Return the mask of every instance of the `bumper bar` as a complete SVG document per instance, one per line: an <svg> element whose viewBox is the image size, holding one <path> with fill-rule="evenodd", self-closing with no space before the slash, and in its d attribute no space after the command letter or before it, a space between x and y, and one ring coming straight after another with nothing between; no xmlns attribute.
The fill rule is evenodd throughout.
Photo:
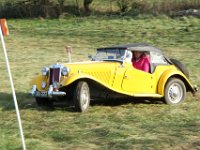
<svg viewBox="0 0 200 150"><path fill-rule="evenodd" d="M37 85L33 85L32 89L30 93L32 96L37 97L50 98L54 96L65 96L66 94L66 92L60 91L53 91L53 87L54 86L50 85L48 91L43 92L39 91L37 91L36 86Z"/></svg>

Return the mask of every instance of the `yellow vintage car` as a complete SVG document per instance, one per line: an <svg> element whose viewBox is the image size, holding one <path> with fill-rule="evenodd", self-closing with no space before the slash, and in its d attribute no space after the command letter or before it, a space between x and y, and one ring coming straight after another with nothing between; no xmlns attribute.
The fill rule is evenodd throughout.
<svg viewBox="0 0 200 150"><path fill-rule="evenodd" d="M32 86L31 94L36 98L36 101L39 106L48 105L52 105L55 100L59 100L72 101L76 111L84 112L88 110L90 104L90 100L101 98L105 99L110 98L135 97L144 97L164 99L167 104L176 105L184 101L187 92L191 92L194 94L198 89L189 82L189 73L183 64L179 61L175 59L169 59L165 57L160 49L141 43L134 43L132 44L120 45L108 47L98 48L96 55L92 58L91 56L91 61L71 63L58 63L42 68L42 73L34 78L31 82ZM134 68L132 64L133 52L138 51L148 55L150 62L150 70L147 72Z"/></svg>

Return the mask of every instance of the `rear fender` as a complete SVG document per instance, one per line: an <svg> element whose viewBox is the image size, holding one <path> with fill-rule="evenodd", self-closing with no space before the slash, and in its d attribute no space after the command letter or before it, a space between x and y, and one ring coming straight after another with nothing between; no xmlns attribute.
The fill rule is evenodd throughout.
<svg viewBox="0 0 200 150"><path fill-rule="evenodd" d="M158 94L159 94L163 96L164 96L164 94L165 86L169 78L174 77L179 79L183 81L186 87L187 92L188 91L191 91L193 94L194 90L194 89L192 85L185 75L182 72L173 70L174 69L170 69L166 71L162 74L162 75L158 83Z"/></svg>

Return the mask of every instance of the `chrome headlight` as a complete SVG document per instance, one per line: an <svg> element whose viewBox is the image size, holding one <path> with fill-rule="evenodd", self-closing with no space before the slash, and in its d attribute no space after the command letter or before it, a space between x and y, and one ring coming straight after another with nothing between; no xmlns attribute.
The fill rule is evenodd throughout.
<svg viewBox="0 0 200 150"><path fill-rule="evenodd" d="M70 70L68 67L63 67L62 70L62 75L64 76L68 75L68 74Z"/></svg>
<svg viewBox="0 0 200 150"><path fill-rule="evenodd" d="M45 76L48 74L49 68L45 67L43 67L42 70L42 75Z"/></svg>
<svg viewBox="0 0 200 150"><path fill-rule="evenodd" d="M44 90L46 87L46 82L44 81L42 81L41 86Z"/></svg>

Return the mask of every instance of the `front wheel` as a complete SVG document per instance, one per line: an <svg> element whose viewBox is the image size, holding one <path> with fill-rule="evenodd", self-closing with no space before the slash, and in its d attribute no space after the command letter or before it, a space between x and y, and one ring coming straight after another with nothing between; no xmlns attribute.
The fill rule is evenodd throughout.
<svg viewBox="0 0 200 150"><path fill-rule="evenodd" d="M75 106L75 110L80 112L84 112L88 110L90 102L90 92L89 87L87 83L88 82L83 81L79 81L77 85L76 86L73 97L74 104Z"/></svg>
<svg viewBox="0 0 200 150"><path fill-rule="evenodd" d="M183 81L182 81L179 79L175 78L171 78L167 83L165 87L165 91L164 95L165 93L164 98L166 103L171 105L175 105L179 104L184 101L186 94L186 89L184 84Z"/></svg>

